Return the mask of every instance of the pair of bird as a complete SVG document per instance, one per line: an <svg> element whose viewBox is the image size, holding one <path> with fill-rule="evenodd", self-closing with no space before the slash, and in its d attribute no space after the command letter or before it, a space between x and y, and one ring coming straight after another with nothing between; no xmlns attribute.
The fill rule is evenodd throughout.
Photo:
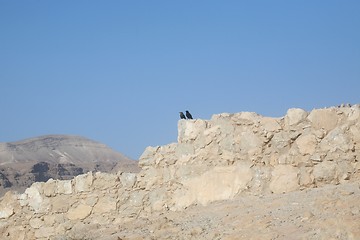
<svg viewBox="0 0 360 240"><path fill-rule="evenodd" d="M193 118L189 111L186 110L186 114L185 112L186 116L186 118L183 112L179 112L180 116L180 119L187 119L185 118L189 119L193 119Z"/></svg>

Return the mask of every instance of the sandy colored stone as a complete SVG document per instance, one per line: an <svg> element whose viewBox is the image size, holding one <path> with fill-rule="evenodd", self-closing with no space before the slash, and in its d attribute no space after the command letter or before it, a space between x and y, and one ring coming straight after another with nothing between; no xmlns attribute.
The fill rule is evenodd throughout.
<svg viewBox="0 0 360 240"><path fill-rule="evenodd" d="M57 218L58 217L54 214L50 215L45 215L43 218L44 222L46 226L53 226L55 223Z"/></svg>
<svg viewBox="0 0 360 240"><path fill-rule="evenodd" d="M336 163L331 161L325 161L315 165L313 172L314 177L316 182L323 182L328 183L334 180L335 180L336 174Z"/></svg>
<svg viewBox="0 0 360 240"><path fill-rule="evenodd" d="M37 239L48 238L51 236L53 236L55 234L55 230L54 227L41 227L43 228L36 229L35 232L35 236Z"/></svg>
<svg viewBox="0 0 360 240"><path fill-rule="evenodd" d="M92 172L88 172L88 173L76 176L74 180L75 182L74 188L76 192L87 192L91 190L91 187L93 183L93 176Z"/></svg>
<svg viewBox="0 0 360 240"><path fill-rule="evenodd" d="M263 129L264 129L269 132L273 132L281 130L282 127L281 126L278 119L267 117L265 117L261 119L260 123Z"/></svg>
<svg viewBox="0 0 360 240"><path fill-rule="evenodd" d="M1 227L0 229L0 233L1 239L13 240L23 240L32 239L36 239L33 233L28 231L28 229L27 229L22 226L15 226L7 230L5 234L3 233L1 233Z"/></svg>
<svg viewBox="0 0 360 240"><path fill-rule="evenodd" d="M73 190L72 184L72 180L61 180L63 181L58 181L56 182L57 192L59 194L72 194Z"/></svg>
<svg viewBox="0 0 360 240"><path fill-rule="evenodd" d="M73 220L80 220L84 219L89 216L93 208L87 205L81 204L74 208L72 208L70 209L67 214L68 219Z"/></svg>
<svg viewBox="0 0 360 240"><path fill-rule="evenodd" d="M316 109L310 112L310 113L307 117L312 124L312 126L316 129L323 129L327 131L334 129L338 122L338 116L334 109L329 108L331 109Z"/></svg>
<svg viewBox="0 0 360 240"><path fill-rule="evenodd" d="M100 198L99 199L93 208L93 213L103 213L115 211L116 209L117 200L113 197L109 196L105 196Z"/></svg>
<svg viewBox="0 0 360 240"><path fill-rule="evenodd" d="M317 140L315 136L311 134L307 134L309 135L303 135L299 137L296 139L296 143L300 153L304 155L310 155L314 153L317 146Z"/></svg>
<svg viewBox="0 0 360 240"><path fill-rule="evenodd" d="M247 163L243 163L235 167L216 167L197 177L186 179L182 183L185 187L174 194L176 196L174 200L176 208L184 208L196 202L198 202L205 205L213 201L233 198L237 194L242 190L246 189L247 185L252 180L252 175L251 164Z"/></svg>
<svg viewBox="0 0 360 240"><path fill-rule="evenodd" d="M144 151L140 157L139 158L139 165L140 167L151 166L155 158L154 157L156 153L160 147L159 146L155 147L150 146L146 147Z"/></svg>
<svg viewBox="0 0 360 240"><path fill-rule="evenodd" d="M269 186L271 191L274 193L284 193L294 191L298 189L299 189L298 169L294 167L287 165L277 165L279 166L275 166L272 175L271 181Z"/></svg>
<svg viewBox="0 0 360 240"><path fill-rule="evenodd" d="M27 196L26 201L29 206L36 212L39 212L46 207L44 203L43 188L44 183L39 183L37 182L33 184L32 185L31 187L26 189L25 193Z"/></svg>
<svg viewBox="0 0 360 240"><path fill-rule="evenodd" d="M199 133L203 133L206 128L206 120L197 119L195 120L180 120L178 123L178 142L181 143L191 142L195 140L199 135Z"/></svg>
<svg viewBox="0 0 360 240"><path fill-rule="evenodd" d="M8 192L7 192L1 200L0 205L0 219L7 219L13 215L14 213L15 215L15 211L20 211L20 204L17 200L17 196L12 192L10 191Z"/></svg>
<svg viewBox="0 0 360 240"><path fill-rule="evenodd" d="M69 197L70 196L64 195L59 195L51 201L52 209L53 212L56 213L66 213L70 207L74 200Z"/></svg>
<svg viewBox="0 0 360 240"><path fill-rule="evenodd" d="M57 181L52 179L49 179L43 186L43 191L45 196L47 197L51 197L56 195L57 193Z"/></svg>
<svg viewBox="0 0 360 240"><path fill-rule="evenodd" d="M113 174L98 172L97 171L94 175L94 178L92 187L98 189L105 189L112 188L116 187L119 182L118 176Z"/></svg>
<svg viewBox="0 0 360 240"><path fill-rule="evenodd" d="M136 174L132 173L121 173L120 178L121 184L122 184L124 188L129 189L131 189L134 185L136 181L137 177Z"/></svg>
<svg viewBox="0 0 360 240"><path fill-rule="evenodd" d="M166 200L169 194L166 188L157 188L150 192L148 196L149 197L149 201L151 208L152 211L161 211L165 209L167 209L167 202Z"/></svg>
<svg viewBox="0 0 360 240"><path fill-rule="evenodd" d="M262 147L263 143L262 139L256 134L251 131L245 131L239 134L241 135L238 136L239 140L238 141L240 142L239 146L241 150L241 151L248 152L254 149L259 149Z"/></svg>
<svg viewBox="0 0 360 240"><path fill-rule="evenodd" d="M101 194L96 194L98 195L89 195L85 197L87 198L83 199L82 203L84 203L89 206L93 207L99 200L99 197L103 197L103 194L99 195Z"/></svg>
<svg viewBox="0 0 360 240"><path fill-rule="evenodd" d="M38 229L44 225L44 221L39 218L32 218L31 220L30 218L29 224L32 228L37 229Z"/></svg>
<svg viewBox="0 0 360 240"><path fill-rule="evenodd" d="M340 127L336 127L327 134L321 142L320 145L321 149L331 152L333 152L337 150L337 149L345 153L349 151L354 147L351 141L350 140L348 133L343 132L345 130Z"/></svg>
<svg viewBox="0 0 360 240"><path fill-rule="evenodd" d="M303 121L304 121L308 114L305 110L297 108L292 108L288 110L286 115L285 118L285 125L290 126L296 125Z"/></svg>

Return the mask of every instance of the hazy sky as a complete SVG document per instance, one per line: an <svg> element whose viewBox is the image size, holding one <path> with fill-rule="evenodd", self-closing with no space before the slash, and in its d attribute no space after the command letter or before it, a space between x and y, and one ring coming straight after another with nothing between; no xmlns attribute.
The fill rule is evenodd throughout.
<svg viewBox="0 0 360 240"><path fill-rule="evenodd" d="M190 110L194 118L208 119L215 113L249 111L268 116L279 117L285 115L288 108L298 107L307 110L346 103L360 103L360 1L275 1L128 1L70 1L30 0L24 1L0 0L0 142L7 142L47 134L67 134L80 135L102 142L132 158L137 159L146 147L166 144L177 141L178 111Z"/></svg>

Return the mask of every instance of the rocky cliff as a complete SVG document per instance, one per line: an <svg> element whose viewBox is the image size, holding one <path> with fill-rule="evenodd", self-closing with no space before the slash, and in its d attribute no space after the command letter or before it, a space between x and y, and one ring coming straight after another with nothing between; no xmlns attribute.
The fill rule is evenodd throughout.
<svg viewBox="0 0 360 240"><path fill-rule="evenodd" d="M22 194L7 193L0 203L0 233L7 239L95 239L101 236L108 239L142 238L153 239L179 237L186 239L286 239L290 236L300 236L304 239L327 239L335 234L340 239L360 239L359 197L360 193L360 106L317 109L310 112L299 109L290 109L283 118L271 118L248 112L214 115L211 120L180 120L178 124L178 142L163 146L148 147L141 156L139 163L142 170L138 174L119 171L117 174L89 173L64 181L50 179L45 183L35 183ZM220 218L230 221L228 227L219 231ZM214 209L221 209L222 216L211 213ZM327 226L321 225L325 218L331 219ZM248 235L247 229L255 231L255 235ZM261 199L266 199L275 204L271 206ZM194 209L201 211L200 215L194 214ZM332 228L331 224L336 224L341 228ZM256 232L266 235L258 236Z"/></svg>

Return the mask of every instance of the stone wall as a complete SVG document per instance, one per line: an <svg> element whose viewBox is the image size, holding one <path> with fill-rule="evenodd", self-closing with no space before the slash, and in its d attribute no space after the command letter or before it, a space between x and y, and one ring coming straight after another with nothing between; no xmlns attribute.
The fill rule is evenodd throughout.
<svg viewBox="0 0 360 240"><path fill-rule="evenodd" d="M151 207L155 210L159 210L162 203L166 202L166 206L173 210L178 210L197 203L205 205L210 202L218 200L230 199L239 194L257 194L282 193L312 187L317 187L327 184L337 184L358 179L360 166L360 110L358 105L351 107L331 108L314 110L309 113L301 109L289 109L285 117L279 118L264 117L255 113L247 112L214 115L211 120L180 120L178 128L178 143L171 144L159 147L148 147L140 158L139 164L143 169L136 185L153 193L158 201Z"/></svg>
<svg viewBox="0 0 360 240"><path fill-rule="evenodd" d="M126 221L137 216L142 206L142 201L133 196L130 198L131 192L136 181L136 173L125 173L111 174L98 172L94 173L89 173L78 176L71 180L54 180L50 179L46 183L40 182L35 183L22 194L16 194L9 192L5 195L0 203L0 235L13 239L47 239L56 236L62 239L76 239L79 232L83 233L86 228L93 230L102 225L113 223L116 218L121 221ZM119 214L123 215L120 219ZM131 209L129 212L127 208Z"/></svg>
<svg viewBox="0 0 360 240"><path fill-rule="evenodd" d="M163 146L146 148L138 163L142 169L138 174L121 172L117 174L91 173L80 175L71 180L50 180L45 183L35 183L22 194L8 192L0 203L0 234L6 239L53 239L56 235L57 239L78 238L79 229L92 230L107 224L126 222L139 217L145 218L155 211L180 211L194 204L206 205L213 201L231 199L242 194L260 195L282 193L316 187L320 187L325 184L340 184L344 182L356 181L360 179L360 109L358 105L351 107L317 109L308 113L301 109L289 109L284 118L270 118L247 112L214 115L211 120L180 120L178 124L178 142Z"/></svg>

